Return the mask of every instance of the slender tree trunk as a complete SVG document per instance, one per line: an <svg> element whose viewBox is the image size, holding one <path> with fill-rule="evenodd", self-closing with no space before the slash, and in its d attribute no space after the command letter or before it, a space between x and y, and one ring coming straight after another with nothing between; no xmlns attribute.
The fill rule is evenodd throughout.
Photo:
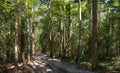
<svg viewBox="0 0 120 73"><path fill-rule="evenodd" d="M118 49L118 54L120 54L120 38L119 36L119 40ZM119 25L120 23L120 17L119 19ZM120 30L120 24L119 26L119 32ZM120 36L120 31L119 34Z"/></svg>
<svg viewBox="0 0 120 73"><path fill-rule="evenodd" d="M61 47L63 47L62 52L62 60L64 60L66 56L65 57L66 53L66 41L65 36L66 38L65 31L65 26L63 24L63 35L62 33L63 37L62 35L63 43L62 41L63 46Z"/></svg>
<svg viewBox="0 0 120 73"><path fill-rule="evenodd" d="M34 27L31 28L33 28L32 37L32 56L34 56L35 50L35 36L34 31Z"/></svg>
<svg viewBox="0 0 120 73"><path fill-rule="evenodd" d="M32 56L34 56L35 50L35 36L34 32L35 30L34 23L33 14L31 14L31 25L32 25L31 29L32 27L31 32L32 30L31 34L32 44ZM33 13L33 8L32 11Z"/></svg>
<svg viewBox="0 0 120 73"><path fill-rule="evenodd" d="M2 47L0 47L0 57L2 54ZM1 41L0 43L1 45ZM1 33L0 32L0 34L1 34Z"/></svg>
<svg viewBox="0 0 120 73"><path fill-rule="evenodd" d="M53 57L54 56L53 52L54 53L53 40L54 42L53 37L53 27L52 14L52 0L50 0L49 5L50 15L49 13L50 19L50 56Z"/></svg>
<svg viewBox="0 0 120 73"><path fill-rule="evenodd" d="M60 52L61 60L63 60L64 50L64 27L61 23L62 23L62 20L60 16L60 23L59 22L60 26Z"/></svg>
<svg viewBox="0 0 120 73"><path fill-rule="evenodd" d="M88 9L89 15L89 19L88 26L89 24L88 29L89 31L92 32L92 0L88 0ZM92 36L92 34L93 33L89 33L88 44L88 50L89 52L92 47L92 42L91 44L92 38L91 40ZM90 52L88 54L90 57Z"/></svg>
<svg viewBox="0 0 120 73"><path fill-rule="evenodd" d="M108 21L107 19L108 23L108 29L107 34L108 32L107 37L106 51L106 57L109 57L109 50L110 46L109 48L110 44L110 22L109 13L109 9L107 7L107 17Z"/></svg>
<svg viewBox="0 0 120 73"><path fill-rule="evenodd" d="M25 60L25 55L24 51L25 47L25 43L24 39L25 41L25 36L22 30L21 35L21 57L24 64Z"/></svg>
<svg viewBox="0 0 120 73"><path fill-rule="evenodd" d="M2 56L4 56L4 60L6 59L6 45L5 45L6 43L5 41L4 42L2 42L2 53L1 52ZM3 40L6 40L6 35L5 36L3 36L4 38ZM3 32L5 32L5 27L3 28ZM3 24L6 24L5 21L3 21ZM4 61L5 62L5 61Z"/></svg>
<svg viewBox="0 0 120 73"><path fill-rule="evenodd" d="M24 64L25 62L25 56L24 52L25 46L25 32L24 34L25 30L25 27L24 29L25 25L23 17L21 20L21 57Z"/></svg>
<svg viewBox="0 0 120 73"><path fill-rule="evenodd" d="M92 0L92 25L93 23L92 28L92 45L91 54L92 68L94 71L97 67L97 62L98 58L97 53L98 46L97 39L97 0Z"/></svg>
<svg viewBox="0 0 120 73"><path fill-rule="evenodd" d="M18 39L18 22L19 18L18 20L19 14L17 9L16 15L15 28L15 73L17 73L18 65L18 52L19 48ZM19 4L19 0L17 0L17 4ZM17 8L18 8L18 7L17 6Z"/></svg>
<svg viewBox="0 0 120 73"><path fill-rule="evenodd" d="M32 28L32 26L31 19L32 21L31 16L30 16L28 17L27 18L27 24L28 30L27 28L28 36L27 41L28 45L27 54L27 63L29 64L30 63L31 55L31 47L32 49L31 43L32 45L31 40ZM26 11L28 11L28 0L26 0Z"/></svg>
<svg viewBox="0 0 120 73"><path fill-rule="evenodd" d="M115 20L111 19L112 18L113 18L113 15L114 12L112 10L111 15L112 16L110 19L110 47L109 45L110 49L109 47L110 52L109 50L109 55L110 57L108 58L112 59L114 52L112 45L113 46L114 39L113 41L114 37L113 39L114 35L113 36L114 30L113 32L114 28L114 25L113 27L114 21ZM111 20L112 20L112 21L111 22Z"/></svg>
<svg viewBox="0 0 120 73"><path fill-rule="evenodd" d="M7 60L6 58L7 62L10 62L10 41L11 41L10 37L10 33L9 32L6 36L6 46L7 44L6 48L6 52ZM10 20L8 23L9 28L8 26L8 29L10 32Z"/></svg>
<svg viewBox="0 0 120 73"><path fill-rule="evenodd" d="M7 35L6 46L7 44L6 49L7 62L10 62L10 34Z"/></svg>
<svg viewBox="0 0 120 73"><path fill-rule="evenodd" d="M82 18L81 13L81 0L79 0L78 5L79 18L79 36L78 49L76 59L76 63L78 63L80 59L81 49L81 16Z"/></svg>
<svg viewBox="0 0 120 73"><path fill-rule="evenodd" d="M100 34L102 32L101 29L101 3L99 1L99 5L97 6L99 6L98 11L98 21L97 24L98 22L97 30L98 32L96 33ZM102 43L101 44L101 40L98 40L98 49L102 48L100 47Z"/></svg>
<svg viewBox="0 0 120 73"><path fill-rule="evenodd" d="M71 53L70 42L70 35L71 23L71 11L70 13L71 5L70 0L69 1L69 6L68 4L69 12L68 20L67 33L67 37L66 41L67 39L66 43L67 41L66 45L67 47L66 46L67 50L66 52L68 57L70 57Z"/></svg>
<svg viewBox="0 0 120 73"><path fill-rule="evenodd" d="M110 47L114 44L111 42L113 38L113 20L112 22L110 16L111 14L109 12L108 14L108 29L107 34L108 32L107 39L107 43L106 52L106 56L110 59L111 59L114 51L112 51L112 47ZM113 13L112 12L112 17L113 17Z"/></svg>
<svg viewBox="0 0 120 73"><path fill-rule="evenodd" d="M31 51L31 18L29 16L28 21L28 53L27 57L28 59L28 63L30 63L30 61L31 57L30 59L31 55L30 53Z"/></svg>
<svg viewBox="0 0 120 73"><path fill-rule="evenodd" d="M59 19L59 37L60 45L60 49L59 56L62 57L62 36L61 23L61 16Z"/></svg>

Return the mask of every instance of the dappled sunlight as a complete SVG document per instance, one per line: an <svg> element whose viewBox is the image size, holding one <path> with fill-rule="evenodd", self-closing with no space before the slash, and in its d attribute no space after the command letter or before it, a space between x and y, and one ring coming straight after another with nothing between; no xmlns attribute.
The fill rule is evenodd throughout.
<svg viewBox="0 0 120 73"><path fill-rule="evenodd" d="M40 61L33 61L33 63L32 61L33 65L40 67L45 67L46 63L44 63Z"/></svg>
<svg viewBox="0 0 120 73"><path fill-rule="evenodd" d="M0 73L120 73L120 0L0 0Z"/></svg>
<svg viewBox="0 0 120 73"><path fill-rule="evenodd" d="M8 66L7 69L11 69L15 68L14 64L13 66Z"/></svg>
<svg viewBox="0 0 120 73"><path fill-rule="evenodd" d="M53 70L51 69L46 69L47 72L51 72Z"/></svg>
<svg viewBox="0 0 120 73"><path fill-rule="evenodd" d="M47 55L42 55L45 57L47 57Z"/></svg>
<svg viewBox="0 0 120 73"><path fill-rule="evenodd" d="M16 67L13 65L9 65L8 64L7 69L14 69ZM18 67L22 67L23 65L23 63L18 63Z"/></svg>
<svg viewBox="0 0 120 73"><path fill-rule="evenodd" d="M51 58L47 60L51 61L62 62L60 60L56 59L51 59Z"/></svg>
<svg viewBox="0 0 120 73"><path fill-rule="evenodd" d="M49 57L48 56L41 53L37 53L34 57L34 59L35 60L31 61L30 65L31 65L33 69L39 73L40 72L47 73L51 72L49 73L82 73L80 72L87 73L93 73L93 72L76 69L78 68L75 66L64 63L63 64L60 60L56 59L53 59Z"/></svg>

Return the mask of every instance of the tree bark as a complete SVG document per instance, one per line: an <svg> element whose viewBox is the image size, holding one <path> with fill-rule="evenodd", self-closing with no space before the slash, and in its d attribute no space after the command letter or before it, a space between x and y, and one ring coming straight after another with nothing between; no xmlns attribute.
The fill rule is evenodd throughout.
<svg viewBox="0 0 120 73"><path fill-rule="evenodd" d="M31 18L29 16L28 21L28 54L27 55L28 63L30 63L31 55L31 51L30 53L31 49L31 27L32 29L31 24Z"/></svg>
<svg viewBox="0 0 120 73"><path fill-rule="evenodd" d="M63 25L62 38L63 39L62 46L63 44L62 48L63 46L62 53L62 60L64 60L66 56L65 57L66 53L66 41L65 36L66 38L65 31L65 26Z"/></svg>
<svg viewBox="0 0 120 73"><path fill-rule="evenodd" d="M32 30L32 36L31 34L32 42L32 56L34 56L35 50L35 35L34 30L35 32L34 22L33 15L30 16L33 16L31 18L31 22L32 28L31 26Z"/></svg>
<svg viewBox="0 0 120 73"><path fill-rule="evenodd" d="M53 27L52 14L52 0L50 0L49 4L49 8L50 14L49 12L50 22L50 57L52 57L53 59L54 53L53 55L54 51L53 42L54 41L53 38Z"/></svg>
<svg viewBox="0 0 120 73"><path fill-rule="evenodd" d="M78 3L78 9L79 15L78 13L79 17L78 15L79 22L78 20L79 24L79 36L78 49L76 59L76 63L78 63L80 59L81 49L81 19L82 21L81 16L82 18L81 13L81 0L79 0Z"/></svg>
<svg viewBox="0 0 120 73"><path fill-rule="evenodd" d="M6 58L7 62L10 62L10 34L7 35L6 46L7 44L6 48L6 52L7 60Z"/></svg>
<svg viewBox="0 0 120 73"><path fill-rule="evenodd" d="M15 73L17 73L18 65L18 52L19 48L18 37L18 21L19 13L17 9L16 15L15 28ZM19 0L17 0L17 4L19 4ZM18 9L18 6L17 7Z"/></svg>
<svg viewBox="0 0 120 73"><path fill-rule="evenodd" d="M24 52L25 46L25 32L24 34L25 31L25 27L24 29L25 25L23 17L21 20L21 57L24 64L25 60L25 56Z"/></svg>
<svg viewBox="0 0 120 73"><path fill-rule="evenodd" d="M71 5L70 0L69 1L68 7L69 9L68 19L67 32L66 45L67 50L66 51L67 57L70 57L71 53L70 42L70 35L71 23L71 13L70 8L71 10Z"/></svg>
<svg viewBox="0 0 120 73"><path fill-rule="evenodd" d="M118 46L118 50L119 48L118 52L120 56L120 37L119 38L118 36L118 42L119 40ZM120 31L120 25L119 24L118 32L119 30ZM120 24L120 23L120 17L118 21L119 21L118 23ZM119 37L120 35L120 33L120 32L119 32Z"/></svg>
<svg viewBox="0 0 120 73"><path fill-rule="evenodd" d="M59 56L62 57L62 45L63 47L62 43L63 39L62 41L62 35L61 22L61 16L59 19L59 34L60 46L60 51Z"/></svg>
<svg viewBox="0 0 120 73"><path fill-rule="evenodd" d="M110 26L111 28L110 24L110 20L109 16L110 18L109 13L109 9L107 7L107 17L108 21L107 19L108 23L108 29L107 34L108 32L107 36L107 40L106 49L106 57L109 57L109 50L110 46L109 48L110 44Z"/></svg>
<svg viewBox="0 0 120 73"><path fill-rule="evenodd" d="M92 0L92 45L91 54L92 68L94 71L97 67L97 62L98 58L97 53L98 46L97 37L97 0Z"/></svg>

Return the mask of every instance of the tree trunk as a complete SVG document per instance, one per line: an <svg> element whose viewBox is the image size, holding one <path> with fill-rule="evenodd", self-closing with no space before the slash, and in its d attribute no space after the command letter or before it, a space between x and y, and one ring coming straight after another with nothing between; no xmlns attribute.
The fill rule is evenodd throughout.
<svg viewBox="0 0 120 73"><path fill-rule="evenodd" d="M24 52L25 46L25 32L24 34L25 28L24 29L25 25L24 20L22 17L21 22L21 57L24 64L25 62L25 56Z"/></svg>
<svg viewBox="0 0 120 73"><path fill-rule="evenodd" d="M52 14L52 0L50 0L49 4L49 8L50 14L49 13L50 19L50 57L53 57L54 56L53 52L54 53L53 40L54 42L53 37L53 27Z"/></svg>
<svg viewBox="0 0 120 73"><path fill-rule="evenodd" d="M120 56L120 36L119 38L120 34L119 32L118 41L119 41L118 46L118 52ZM119 17L119 21L118 19L119 22L117 23L120 24L120 19ZM120 25L119 25L118 32L119 30L120 31L120 26Z"/></svg>
<svg viewBox="0 0 120 73"><path fill-rule="evenodd" d="M15 73L17 73L18 65L18 52L19 48L18 39L18 22L19 18L18 20L19 14L17 9L16 15L15 28ZM17 0L17 4L19 4L19 0ZM17 7L18 9L18 6Z"/></svg>
<svg viewBox="0 0 120 73"><path fill-rule="evenodd" d="M110 22L109 13L109 9L107 7L107 17L108 21L107 19L108 23L108 29L107 34L108 32L107 37L106 51L106 57L109 57L109 50L110 46L109 48L110 44Z"/></svg>
<svg viewBox="0 0 120 73"><path fill-rule="evenodd" d="M28 63L30 63L30 59L32 58L30 58L31 54L30 55L31 49L31 27L32 29L31 24L31 18L29 16L28 21L28 56L27 54Z"/></svg>
<svg viewBox="0 0 120 73"><path fill-rule="evenodd" d="M63 39L62 46L63 50L62 48L62 60L64 60L66 56L65 57L66 53L66 47L65 49L66 45L65 32L65 26L63 24L63 29L62 36L63 34L62 39Z"/></svg>
<svg viewBox="0 0 120 73"><path fill-rule="evenodd" d="M35 36L34 32L35 30L34 23L33 14L31 14L31 22L32 28L31 26L32 30L31 28L32 32L31 36L32 42L32 56L34 56L35 50ZM33 10L32 11L33 13Z"/></svg>
<svg viewBox="0 0 120 73"><path fill-rule="evenodd" d="M61 16L59 19L59 36L60 46L60 50L59 55L61 59L62 56L62 36L61 23Z"/></svg>
<svg viewBox="0 0 120 73"><path fill-rule="evenodd" d="M6 58L7 62L10 62L10 34L7 35L6 46L7 44L6 48L6 52L7 60Z"/></svg>
<svg viewBox="0 0 120 73"><path fill-rule="evenodd" d="M6 36L6 46L7 44L6 49L6 53L7 59L6 57L7 62L10 62L10 41L11 41L10 37L10 33L9 32ZM9 28L8 26L8 29L10 32L10 20L8 23Z"/></svg>
<svg viewBox="0 0 120 73"><path fill-rule="evenodd" d="M91 44L92 38L91 40L92 36L92 32L91 34L92 30L92 0L88 0L88 9L89 15L88 28L89 32L90 30L88 41L88 51L90 51L92 47L92 42ZM90 54L92 53L88 52L88 56L90 56Z"/></svg>
<svg viewBox="0 0 120 73"><path fill-rule="evenodd" d="M79 15L78 20L79 18L79 36L78 49L76 59L76 63L78 63L80 59L81 49L81 16L82 18L81 13L81 0L79 0L78 5L78 9Z"/></svg>
<svg viewBox="0 0 120 73"><path fill-rule="evenodd" d="M35 35L33 30L32 35L32 56L34 56L35 50ZM33 28L34 30L34 27Z"/></svg>
<svg viewBox="0 0 120 73"><path fill-rule="evenodd" d="M97 39L97 0L92 0L92 45L91 54L92 68L94 71L97 67L97 62L98 58L97 53L98 46Z"/></svg>
<svg viewBox="0 0 120 73"><path fill-rule="evenodd" d="M71 53L70 42L70 35L71 23L71 12L70 11L71 7L70 0L69 1L69 6L68 4L69 11L68 20L67 33L67 37L66 41L67 39L66 43L67 41L66 45L67 47L66 46L67 49L66 54L67 52L67 57L70 57Z"/></svg>

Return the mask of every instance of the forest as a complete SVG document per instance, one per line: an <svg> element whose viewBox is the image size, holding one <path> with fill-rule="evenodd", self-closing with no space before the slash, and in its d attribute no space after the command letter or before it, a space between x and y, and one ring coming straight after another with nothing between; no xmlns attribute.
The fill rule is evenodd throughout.
<svg viewBox="0 0 120 73"><path fill-rule="evenodd" d="M120 0L0 0L0 73L120 73Z"/></svg>

